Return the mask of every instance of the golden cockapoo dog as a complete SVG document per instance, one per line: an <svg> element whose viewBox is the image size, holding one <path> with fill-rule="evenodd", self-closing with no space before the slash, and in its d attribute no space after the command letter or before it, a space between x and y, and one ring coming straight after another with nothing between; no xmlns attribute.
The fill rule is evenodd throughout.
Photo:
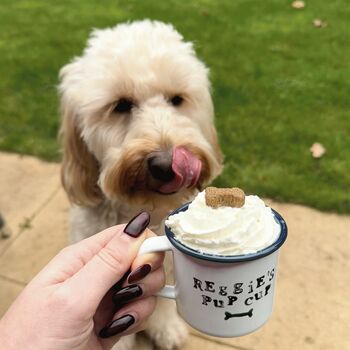
<svg viewBox="0 0 350 350"><path fill-rule="evenodd" d="M73 241L78 241L113 225L126 222L143 209L151 213L151 229L163 235L163 222L169 211L189 200L202 188L211 182L221 172L222 158L213 122L214 118L207 67L196 57L192 44L184 41L182 36L170 25L154 21L145 20L119 25L113 28L93 31L82 55L63 67L60 73L60 86L62 117L61 135L63 144L63 156L62 177L63 185L73 205L71 211L71 236ZM158 300L157 309L148 322L146 332L161 349L170 349L180 346L187 337L187 329L177 314L174 301ZM116 349L133 349L135 335L122 338Z"/></svg>

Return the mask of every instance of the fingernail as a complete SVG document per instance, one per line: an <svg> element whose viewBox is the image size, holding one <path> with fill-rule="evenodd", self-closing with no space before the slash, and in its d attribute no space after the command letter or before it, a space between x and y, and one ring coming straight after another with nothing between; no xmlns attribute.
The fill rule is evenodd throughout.
<svg viewBox="0 0 350 350"><path fill-rule="evenodd" d="M149 264L145 264L132 271L128 277L128 283L134 283L142 279L146 276L148 275L151 270L151 265Z"/></svg>
<svg viewBox="0 0 350 350"><path fill-rule="evenodd" d="M108 338L116 335L123 332L133 324L135 323L135 319L132 315L128 314L127 314L115 320L101 330L99 334L99 337L104 338Z"/></svg>
<svg viewBox="0 0 350 350"><path fill-rule="evenodd" d="M120 304L125 303L129 301L142 295L143 293L141 287L135 284L126 287L120 290L113 295L112 299L115 304Z"/></svg>
<svg viewBox="0 0 350 350"><path fill-rule="evenodd" d="M125 233L133 237L137 237L145 230L148 225L150 221L150 215L148 212L144 211L135 216L134 218L129 221L124 230Z"/></svg>

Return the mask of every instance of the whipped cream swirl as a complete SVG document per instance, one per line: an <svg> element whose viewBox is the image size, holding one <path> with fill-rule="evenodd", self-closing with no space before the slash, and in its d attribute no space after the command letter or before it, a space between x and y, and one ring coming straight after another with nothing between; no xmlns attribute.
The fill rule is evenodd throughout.
<svg viewBox="0 0 350 350"><path fill-rule="evenodd" d="M269 246L276 241L280 233L280 226L274 219L273 211L257 196L251 195L245 197L245 203L241 208L225 207L213 208L206 205L205 198L205 191L199 193L190 205L187 210L170 216L165 223L172 231L175 235L175 238L183 244L200 252L218 255L237 255L254 253L263 249Z"/></svg>

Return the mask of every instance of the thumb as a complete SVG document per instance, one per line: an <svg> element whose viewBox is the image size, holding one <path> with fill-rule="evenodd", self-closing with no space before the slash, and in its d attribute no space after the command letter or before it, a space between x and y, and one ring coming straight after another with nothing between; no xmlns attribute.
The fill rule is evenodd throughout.
<svg viewBox="0 0 350 350"><path fill-rule="evenodd" d="M149 223L150 217L147 212L142 212L131 220L126 227L116 226L117 230L113 238L92 257L78 272L65 282L68 289L71 293L72 297L76 297L81 307L95 311L99 303L107 292L116 282L120 280L130 267L137 254L142 242L146 239L146 234L142 234Z"/></svg>

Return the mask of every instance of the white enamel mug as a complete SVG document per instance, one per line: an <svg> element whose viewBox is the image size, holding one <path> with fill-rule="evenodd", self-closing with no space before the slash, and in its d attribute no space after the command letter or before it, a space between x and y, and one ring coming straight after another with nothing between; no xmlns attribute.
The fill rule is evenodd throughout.
<svg viewBox="0 0 350 350"><path fill-rule="evenodd" d="M166 285L157 295L176 300L178 314L192 327L206 334L219 337L235 337L248 334L260 328L269 318L272 312L278 259L278 250L286 240L287 234L287 227L285 221L276 211L272 210L276 221L280 226L280 236L271 246L252 254L230 256L214 255L199 252L184 245L175 239L173 232L165 226L165 236L152 237L144 241L140 249L139 254L164 251L172 251L174 264L175 286ZM173 212L169 215L188 209L188 203Z"/></svg>

